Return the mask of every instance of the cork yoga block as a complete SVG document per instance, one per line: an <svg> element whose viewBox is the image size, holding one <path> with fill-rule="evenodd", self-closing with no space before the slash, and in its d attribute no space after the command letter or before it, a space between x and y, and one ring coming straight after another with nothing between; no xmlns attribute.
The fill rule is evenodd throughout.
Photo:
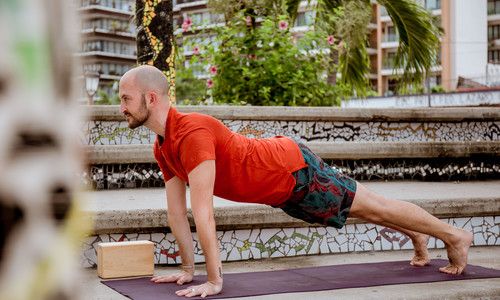
<svg viewBox="0 0 500 300"><path fill-rule="evenodd" d="M99 243L97 247L97 268L98 276L104 279L127 277L153 275L154 269L154 243L150 241L128 241L124 242L119 242Z"/></svg>

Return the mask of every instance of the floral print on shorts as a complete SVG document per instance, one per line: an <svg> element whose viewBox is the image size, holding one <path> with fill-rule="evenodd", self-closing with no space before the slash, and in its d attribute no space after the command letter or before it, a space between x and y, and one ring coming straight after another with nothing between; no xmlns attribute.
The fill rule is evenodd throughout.
<svg viewBox="0 0 500 300"><path fill-rule="evenodd" d="M341 228L345 225L356 191L356 181L327 164L302 143L297 143L308 167L304 168L292 173L296 180L296 184L291 197L278 207L291 216L300 219L309 223L316 223L337 228Z"/></svg>

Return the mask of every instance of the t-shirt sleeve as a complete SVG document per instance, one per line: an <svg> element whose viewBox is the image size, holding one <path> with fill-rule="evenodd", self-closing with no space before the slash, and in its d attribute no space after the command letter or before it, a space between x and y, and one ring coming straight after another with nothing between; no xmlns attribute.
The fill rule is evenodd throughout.
<svg viewBox="0 0 500 300"><path fill-rule="evenodd" d="M202 162L208 160L215 160L216 158L215 150L216 140L212 133L207 129L199 129L189 133L181 142L179 148L180 156L180 160L187 175Z"/></svg>
<svg viewBox="0 0 500 300"><path fill-rule="evenodd" d="M157 142L155 142L154 147L154 156L159 166L164 178L164 182L168 181L175 176L170 170L167 166L165 159L162 154L159 146Z"/></svg>

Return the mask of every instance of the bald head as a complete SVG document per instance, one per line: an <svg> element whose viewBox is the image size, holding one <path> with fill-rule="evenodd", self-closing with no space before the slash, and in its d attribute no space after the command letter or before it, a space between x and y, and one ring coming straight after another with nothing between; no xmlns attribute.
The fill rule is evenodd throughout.
<svg viewBox="0 0 500 300"><path fill-rule="evenodd" d="M158 69L152 66L144 65L130 70L123 75L120 81L119 89L120 105L120 110L127 120L129 127L133 129L140 126L144 125L151 129L159 134L164 132L166 113L169 109L170 105L168 94L168 84L166 76Z"/></svg>
<svg viewBox="0 0 500 300"><path fill-rule="evenodd" d="M130 70L123 75L120 81L120 86L125 85L129 85L134 87L142 93L146 93L154 90L157 94L167 98L168 88L168 81L166 77L160 70L155 67L147 65L143 65L138 67L137 67Z"/></svg>

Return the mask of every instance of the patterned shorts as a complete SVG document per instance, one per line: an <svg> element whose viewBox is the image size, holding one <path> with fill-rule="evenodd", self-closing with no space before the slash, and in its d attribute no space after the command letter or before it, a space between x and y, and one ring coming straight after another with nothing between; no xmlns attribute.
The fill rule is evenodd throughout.
<svg viewBox="0 0 500 300"><path fill-rule="evenodd" d="M291 197L278 207L291 216L300 219L309 223L317 223L338 228L342 228L345 224L347 218L356 192L356 181L337 170L331 167L302 143L297 143L308 166L293 173L296 180L296 184Z"/></svg>

